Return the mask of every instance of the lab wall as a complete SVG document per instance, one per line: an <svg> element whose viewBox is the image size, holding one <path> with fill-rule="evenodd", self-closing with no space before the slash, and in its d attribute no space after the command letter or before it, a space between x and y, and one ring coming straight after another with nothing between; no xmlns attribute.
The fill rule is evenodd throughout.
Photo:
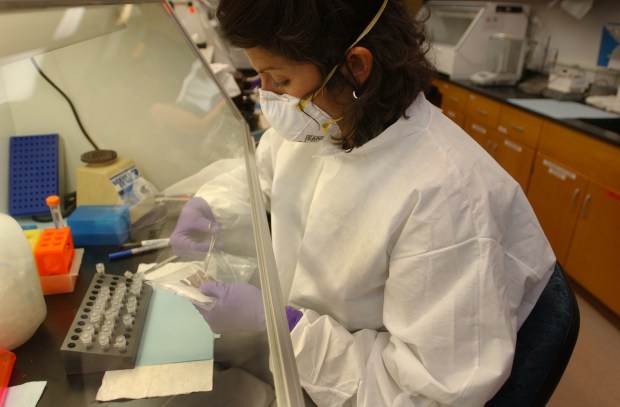
<svg viewBox="0 0 620 407"><path fill-rule="evenodd" d="M549 41L549 47L558 51L558 62L569 65L578 65L583 68L595 70L604 23L620 22L620 0L593 0L591 8L580 20L560 7L561 1L555 0L538 1L534 0L518 1L530 5L532 12L532 19L530 26L532 38L544 42ZM581 5L589 2L585 0L573 0L566 2Z"/></svg>

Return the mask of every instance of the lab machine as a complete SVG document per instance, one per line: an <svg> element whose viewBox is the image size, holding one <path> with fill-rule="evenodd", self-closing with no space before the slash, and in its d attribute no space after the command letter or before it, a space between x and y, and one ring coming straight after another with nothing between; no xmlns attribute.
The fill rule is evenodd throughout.
<svg viewBox="0 0 620 407"><path fill-rule="evenodd" d="M65 158L61 165L66 169L68 190L75 190L82 154L95 148L89 139L101 150L113 150L118 154L117 171L94 171L85 178L97 194L97 182L108 188L108 180L119 172L129 177L117 179L120 188L126 180L135 181L133 167L159 191L158 202L167 205L167 221L159 237L170 237L185 195L190 194L210 178L233 170L250 186L237 196L249 212L243 251L236 241L227 242L219 254L235 259L241 258L254 265L249 281L264 292L266 331L249 335L223 334L213 343L213 391L171 396L172 403L157 397L135 400L142 406L192 404L226 405L213 400L232 395L222 389L234 372L242 371L271 388L279 405L304 405L278 281L267 219L254 162L254 144L246 122L178 19L170 2L155 0L0 0L0 38L4 39L0 48L0 144L8 146L9 138L23 134L57 134ZM54 385L42 394L38 406L92 404L104 373L67 375L62 365L60 344L67 333L70 321L89 306L77 307L90 289L88 285L95 273L94 261L108 261L106 247L86 247L75 291L46 298L48 315L41 329L16 350L15 369L22 373L12 378L11 385L18 385L35 376ZM135 271L144 259L133 257L107 264L106 274L122 278L125 269ZM200 99L208 102L197 104L183 98L188 75L201 81ZM119 347L119 359L134 353L128 341L125 355ZM7 171L0 169L0 187L6 185ZM151 253L149 258L152 263L160 262L159 254ZM157 289L151 302L159 303ZM219 264L215 256L209 266ZM233 270L237 263L229 262L228 267ZM69 350L73 342L63 342ZM77 367L77 359L70 362Z"/></svg>
<svg viewBox="0 0 620 407"><path fill-rule="evenodd" d="M529 6L521 3L482 2L468 1L440 1L432 0L426 2L418 14L418 19L425 20L427 34L430 47L430 57L439 72L446 74L452 79L469 79L470 75L486 70L487 52L492 34L501 33L519 38L525 38L528 22Z"/></svg>

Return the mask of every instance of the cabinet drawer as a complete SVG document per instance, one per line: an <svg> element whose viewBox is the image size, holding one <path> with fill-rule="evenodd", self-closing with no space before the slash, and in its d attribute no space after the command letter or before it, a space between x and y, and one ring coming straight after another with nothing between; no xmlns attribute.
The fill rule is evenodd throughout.
<svg viewBox="0 0 620 407"><path fill-rule="evenodd" d="M535 155L535 149L522 143L518 140L496 133L497 135L492 154L495 159L521 186L524 191L527 191Z"/></svg>
<svg viewBox="0 0 620 407"><path fill-rule="evenodd" d="M465 131L484 148L488 151L491 134L493 129L481 122L473 119L469 117L466 117Z"/></svg>
<svg viewBox="0 0 620 407"><path fill-rule="evenodd" d="M442 108L443 113L458 125L462 128L464 128L465 124L465 114L457 110L450 106L445 106L447 107Z"/></svg>
<svg viewBox="0 0 620 407"><path fill-rule="evenodd" d="M537 147L540 135L543 120L535 115L529 114L506 105L502 107L502 108L499 120L498 129L500 133L520 141L533 148Z"/></svg>
<svg viewBox="0 0 620 407"><path fill-rule="evenodd" d="M466 113L469 93L466 89L460 87L443 81L436 81L435 83L442 95L441 107L445 112L447 109L464 114Z"/></svg>
<svg viewBox="0 0 620 407"><path fill-rule="evenodd" d="M469 100L467 106L467 116L475 120L483 123L494 128L498 125L501 108L501 104L490 99L476 94L470 93L469 96Z"/></svg>
<svg viewBox="0 0 620 407"><path fill-rule="evenodd" d="M560 161L604 185L616 190L620 190L620 148L579 132L549 121L543 121L539 145L539 152Z"/></svg>

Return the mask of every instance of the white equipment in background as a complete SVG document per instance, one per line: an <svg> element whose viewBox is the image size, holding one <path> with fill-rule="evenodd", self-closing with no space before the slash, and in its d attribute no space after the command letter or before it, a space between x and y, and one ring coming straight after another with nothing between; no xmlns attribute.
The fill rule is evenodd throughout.
<svg viewBox="0 0 620 407"><path fill-rule="evenodd" d="M516 37L512 35L503 33L496 33L491 35L488 48L485 70L471 75L471 80L480 85L515 85L521 78L525 56L525 38Z"/></svg>
<svg viewBox="0 0 620 407"><path fill-rule="evenodd" d="M491 36L497 33L502 33L518 38L525 38L528 24L529 5L517 3L477 2L465 1L444 1L432 0L426 2L418 14L418 19L423 21L428 17L426 21L426 28L431 48L430 56L439 72L446 74L452 79L469 79L472 74L485 70L487 50Z"/></svg>

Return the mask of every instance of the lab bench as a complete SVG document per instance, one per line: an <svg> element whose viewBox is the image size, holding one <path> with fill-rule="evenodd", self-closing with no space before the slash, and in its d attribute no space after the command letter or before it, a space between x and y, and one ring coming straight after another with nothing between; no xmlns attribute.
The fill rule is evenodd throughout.
<svg viewBox="0 0 620 407"><path fill-rule="evenodd" d="M559 261L563 265L569 276L615 314L620 316L620 257L616 253L620 243L620 125L620 119L599 119L561 118L526 108L518 101L534 97L514 87L480 86L465 80L452 80L440 76L434 83L441 95L440 104L442 111L479 143L521 186L528 198Z"/></svg>
<svg viewBox="0 0 620 407"><path fill-rule="evenodd" d="M238 383L248 383L247 377L251 376L264 384L256 388L263 391L274 385L268 365L269 349L266 334L249 335L245 334L223 336L214 341L214 352L213 391L131 400L127 399L107 402L94 402L97 392L102 383L104 372L66 374L61 347L93 278L97 263L104 263L106 275L121 276L128 270L135 271L139 263L149 263L156 262L167 255L159 251L123 260L110 262L107 255L118 247L87 247L83 257L79 275L73 292L46 296L47 317L31 338L15 350L16 359L9 385L13 386L34 381L47 381L45 388L37 407L73 406L78 407L92 404L134 406L179 406L198 405L221 406L238 405L246 397L242 405L252 405L257 396L253 388L244 388ZM265 396L275 396L268 391Z"/></svg>

